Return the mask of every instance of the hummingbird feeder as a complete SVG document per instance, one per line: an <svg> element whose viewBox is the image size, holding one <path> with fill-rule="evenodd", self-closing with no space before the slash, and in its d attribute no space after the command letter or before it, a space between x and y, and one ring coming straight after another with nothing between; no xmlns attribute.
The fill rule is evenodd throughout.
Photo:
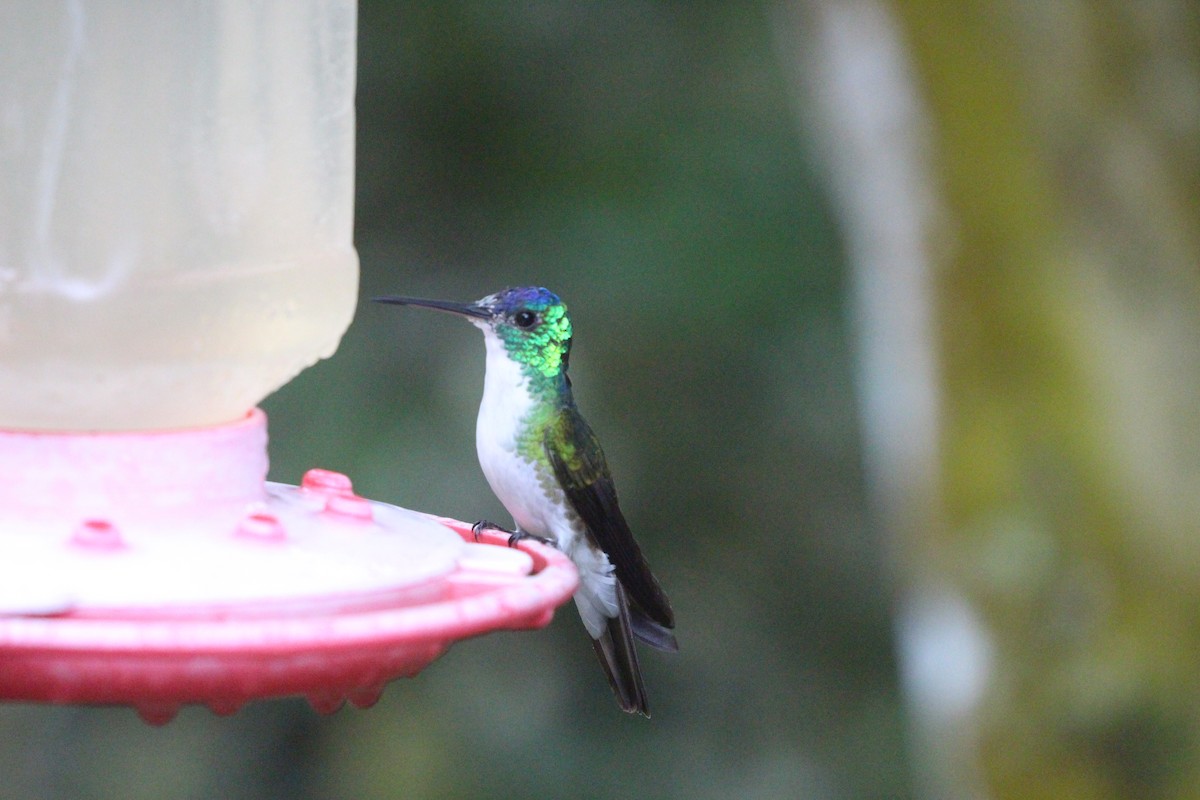
<svg viewBox="0 0 1200 800"><path fill-rule="evenodd" d="M297 487L267 481L267 420L256 403L303 368L333 352L356 307L358 264L352 241L355 4L350 0L254 0L157 9L66 3L15 8L0 33L0 92L6 103L0 150L7 178L0 188L0 509L0 699L68 704L129 704L151 723L167 722L183 704L198 703L224 715L255 699L302 694L320 712L374 703L388 680L414 675L462 637L544 625L575 590L578 574L565 556L532 541L506 548L506 538L459 523L362 498L342 473L311 469Z"/></svg>

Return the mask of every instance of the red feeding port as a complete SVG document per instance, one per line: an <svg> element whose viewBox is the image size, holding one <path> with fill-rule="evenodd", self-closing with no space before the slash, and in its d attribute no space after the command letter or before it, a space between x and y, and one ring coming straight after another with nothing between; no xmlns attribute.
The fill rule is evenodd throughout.
<svg viewBox="0 0 1200 800"><path fill-rule="evenodd" d="M574 592L579 577L570 561L553 549L529 541L508 549L505 536L485 532L477 544L469 526L359 497L347 475L311 469L298 487L266 482L266 416L257 411L231 425L181 431L89 434L0 432L0 699L38 702L129 704L151 724L169 721L183 704L198 703L227 715L251 700L302 694L323 714L350 702L362 708L375 703L388 680L416 674L459 639L498 630L542 627Z"/></svg>

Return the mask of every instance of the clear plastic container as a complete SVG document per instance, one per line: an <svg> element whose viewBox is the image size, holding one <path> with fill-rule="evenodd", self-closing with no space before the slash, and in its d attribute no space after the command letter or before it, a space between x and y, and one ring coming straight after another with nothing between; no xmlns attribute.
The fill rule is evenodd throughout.
<svg viewBox="0 0 1200 800"><path fill-rule="evenodd" d="M303 368L332 353L354 314L359 268L352 241L356 5L352 0L234 0L194 4L87 3L78 1L0 5L0 428L46 430L140 430L199 426L236 420Z"/></svg>

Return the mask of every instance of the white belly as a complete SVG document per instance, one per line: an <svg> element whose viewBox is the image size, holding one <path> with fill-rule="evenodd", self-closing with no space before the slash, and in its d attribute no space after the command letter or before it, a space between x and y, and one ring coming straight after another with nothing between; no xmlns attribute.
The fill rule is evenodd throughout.
<svg viewBox="0 0 1200 800"><path fill-rule="evenodd" d="M540 477L534 464L518 456L515 450L499 445L489 433L477 431L477 451L483 472L494 493L513 517L516 525L521 531L543 537L556 538L546 511L549 504L543 496Z"/></svg>

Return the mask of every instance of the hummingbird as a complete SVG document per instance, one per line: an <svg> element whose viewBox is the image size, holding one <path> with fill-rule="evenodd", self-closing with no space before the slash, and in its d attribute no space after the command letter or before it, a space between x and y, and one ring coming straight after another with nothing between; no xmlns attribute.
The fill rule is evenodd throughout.
<svg viewBox="0 0 1200 800"><path fill-rule="evenodd" d="M515 522L512 531L482 519L473 530L496 529L509 534L509 546L528 537L554 546L574 562L581 579L573 599L621 709L649 717L647 697L634 639L660 650L677 651L672 607L636 542L620 508L612 476L597 438L575 405L568 369L573 328L564 303L555 293L538 286L508 288L470 303L392 296L373 298L382 303L424 307L464 317L483 332L486 346L486 376L476 428L476 446L481 468L491 488Z"/></svg>

